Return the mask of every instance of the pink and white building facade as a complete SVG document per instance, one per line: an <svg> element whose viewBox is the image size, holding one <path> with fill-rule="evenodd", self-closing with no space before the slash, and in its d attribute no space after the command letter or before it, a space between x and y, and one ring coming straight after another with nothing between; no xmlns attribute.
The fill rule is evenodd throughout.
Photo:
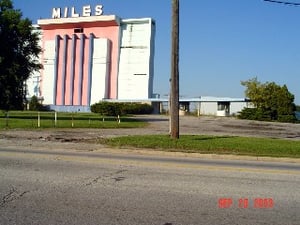
<svg viewBox="0 0 300 225"><path fill-rule="evenodd" d="M52 18L38 20L38 28L41 35L41 44L43 51L40 58L43 68L39 74L34 74L27 83L29 97L35 95L43 100L43 104L49 105L51 109L59 111L89 111L90 105L106 99L121 100L146 100L152 98L153 92L154 52L155 22L152 18L130 19L122 19L114 15L103 15L103 5L85 6L77 12L75 8L53 8L52 13Z"/></svg>

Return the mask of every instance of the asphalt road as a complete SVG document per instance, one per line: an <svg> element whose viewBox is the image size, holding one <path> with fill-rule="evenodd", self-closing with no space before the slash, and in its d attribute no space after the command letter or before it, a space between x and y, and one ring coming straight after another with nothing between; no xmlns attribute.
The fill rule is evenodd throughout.
<svg viewBox="0 0 300 225"><path fill-rule="evenodd" d="M0 147L0 224L16 224L21 225L40 224L103 224L107 225L124 224L132 225L151 224L165 225L186 224L252 224L299 224L300 218L300 165L293 163L281 163L223 160L214 160L194 158L152 155L93 152L82 152L62 150L50 150L4 149Z"/></svg>

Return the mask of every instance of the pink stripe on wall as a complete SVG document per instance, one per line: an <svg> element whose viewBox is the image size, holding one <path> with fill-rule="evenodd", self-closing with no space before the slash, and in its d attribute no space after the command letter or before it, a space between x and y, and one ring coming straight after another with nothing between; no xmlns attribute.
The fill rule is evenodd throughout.
<svg viewBox="0 0 300 225"><path fill-rule="evenodd" d="M62 86L64 83L63 79L62 81L63 75L62 77L63 65L63 61L64 45L63 36L61 36L59 40L59 50L58 67L57 85L56 101L57 105L62 105L62 101L61 101L63 93L61 93L62 87Z"/></svg>
<svg viewBox="0 0 300 225"><path fill-rule="evenodd" d="M82 87L83 85L82 92L82 105L88 105L87 99L88 91L88 66L89 48L89 42L90 42L89 38L89 34L86 34L86 37L84 46L85 46L84 50L83 71L83 78Z"/></svg>
<svg viewBox="0 0 300 225"><path fill-rule="evenodd" d="M80 103L78 101L78 97L79 89L78 91L79 75L79 68L78 63L79 65L80 46L80 40L77 35L76 42L76 48L75 66L74 71L75 69L74 78L74 85L73 100L73 104L76 105L80 105Z"/></svg>
<svg viewBox="0 0 300 225"><path fill-rule="evenodd" d="M68 37L67 44L67 52L66 69L65 86L65 105L70 105L71 98L70 93L70 86L71 72L72 56L71 57L72 49L72 37Z"/></svg>

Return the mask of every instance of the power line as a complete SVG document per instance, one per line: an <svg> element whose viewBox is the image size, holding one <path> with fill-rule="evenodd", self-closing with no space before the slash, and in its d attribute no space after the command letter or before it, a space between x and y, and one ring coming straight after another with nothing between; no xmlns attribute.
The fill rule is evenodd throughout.
<svg viewBox="0 0 300 225"><path fill-rule="evenodd" d="M264 0L264 1L273 3L277 3L286 5L295 6L300 6L300 3L290 2L283 1L273 0Z"/></svg>

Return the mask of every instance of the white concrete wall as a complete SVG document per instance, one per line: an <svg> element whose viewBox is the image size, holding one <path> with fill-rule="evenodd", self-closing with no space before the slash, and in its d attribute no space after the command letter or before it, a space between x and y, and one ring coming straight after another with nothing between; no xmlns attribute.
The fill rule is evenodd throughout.
<svg viewBox="0 0 300 225"><path fill-rule="evenodd" d="M91 94L91 101L90 105L96 103L105 98L107 98L108 94L108 84L110 59L110 43L108 39L102 38L95 38L94 41L93 62L92 73Z"/></svg>
<svg viewBox="0 0 300 225"><path fill-rule="evenodd" d="M40 97L40 87L41 75L40 71L34 71L27 80L26 83L26 89L27 91L26 96L27 98L31 98L33 96ZM34 32L38 32L39 42L38 40L38 45L41 46L42 46L42 34L40 29L36 26L33 31ZM40 63L41 55L42 54L41 52L38 59Z"/></svg>
<svg viewBox="0 0 300 225"><path fill-rule="evenodd" d="M238 114L241 111L246 107L247 107L247 102L231 102L230 107L230 115Z"/></svg>
<svg viewBox="0 0 300 225"><path fill-rule="evenodd" d="M123 20L121 27L121 43L118 78L118 99L146 99L152 97L153 90L152 89L153 76L154 38L153 39L154 31L154 27L151 19L143 19L139 20Z"/></svg>
<svg viewBox="0 0 300 225"><path fill-rule="evenodd" d="M38 72L33 72L30 77L26 82L27 87L26 97L28 98L32 98L30 97L35 96L39 97L40 95L40 73Z"/></svg>
<svg viewBox="0 0 300 225"><path fill-rule="evenodd" d="M55 46L55 40L50 40L52 41L47 41L45 42L44 51L44 60L43 64L44 68L43 70L42 85L42 95L44 98L43 104L50 104L48 105L54 104L54 98L53 100L54 92L54 87L55 83L54 79L55 67L55 51L56 53Z"/></svg>
<svg viewBox="0 0 300 225"><path fill-rule="evenodd" d="M218 105L217 107L217 102L201 102L200 110L200 114L203 115L216 115L217 113Z"/></svg>
<svg viewBox="0 0 300 225"><path fill-rule="evenodd" d="M223 116L227 116L225 110L222 110L218 111L218 102L203 102L201 103L200 114L202 115L206 115ZM248 103L246 102L230 102L229 115L235 115L239 113L243 108L247 107Z"/></svg>

